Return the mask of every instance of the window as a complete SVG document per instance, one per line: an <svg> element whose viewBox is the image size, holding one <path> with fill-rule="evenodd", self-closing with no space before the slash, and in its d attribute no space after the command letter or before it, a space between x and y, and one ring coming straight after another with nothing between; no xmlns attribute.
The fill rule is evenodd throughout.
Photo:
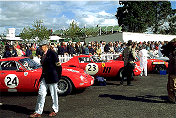
<svg viewBox="0 0 176 118"><path fill-rule="evenodd" d="M17 66L15 61L2 61L4 62L0 62L0 69L3 70L17 70Z"/></svg>
<svg viewBox="0 0 176 118"><path fill-rule="evenodd" d="M79 63L91 63L91 59L88 57L80 57L79 59Z"/></svg>
<svg viewBox="0 0 176 118"><path fill-rule="evenodd" d="M33 60L29 58L25 58L18 61L27 69L30 70L34 69L41 68L41 66Z"/></svg>

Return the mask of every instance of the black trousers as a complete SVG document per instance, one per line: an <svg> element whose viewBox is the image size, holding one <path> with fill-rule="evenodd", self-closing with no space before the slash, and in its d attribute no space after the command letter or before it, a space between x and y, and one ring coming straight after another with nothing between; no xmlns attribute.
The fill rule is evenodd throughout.
<svg viewBox="0 0 176 118"><path fill-rule="evenodd" d="M124 77L127 77L127 85L130 85L131 83L132 78L133 80L133 72L135 65L134 63L128 63L124 68L123 72L122 73L121 85L122 83L123 85Z"/></svg>

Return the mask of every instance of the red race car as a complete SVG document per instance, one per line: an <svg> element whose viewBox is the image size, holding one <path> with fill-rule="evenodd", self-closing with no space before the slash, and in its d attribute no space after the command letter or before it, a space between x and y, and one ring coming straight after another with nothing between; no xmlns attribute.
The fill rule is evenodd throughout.
<svg viewBox="0 0 176 118"><path fill-rule="evenodd" d="M42 71L42 69L40 65L33 60L29 58L25 57L12 57L10 58L0 59L0 91L3 92L34 92L38 91L39 85L39 81ZM58 93L62 95L66 95L71 93L74 88L78 89L82 89L90 86L94 84L94 78L91 76L85 73L84 70L78 68L70 67L62 67L62 76L58 83Z"/></svg>
<svg viewBox="0 0 176 118"><path fill-rule="evenodd" d="M168 62L162 60L156 59L147 59L147 70L150 74L151 72L154 73L160 73L160 70L167 70L168 66ZM115 60L121 61L122 59L122 55L121 55ZM140 61L139 60L135 63L138 65L140 65Z"/></svg>
<svg viewBox="0 0 176 118"><path fill-rule="evenodd" d="M124 62L122 61L113 61L115 60L108 61L104 61L99 58L100 57L89 55L81 55L79 56L75 56L68 61L69 62L62 63L63 66L75 67L83 69L89 74L96 77L97 76L99 76L107 78L112 78L121 79L122 75L122 71L124 66ZM136 64L134 71L134 75L140 75L141 71L140 66Z"/></svg>

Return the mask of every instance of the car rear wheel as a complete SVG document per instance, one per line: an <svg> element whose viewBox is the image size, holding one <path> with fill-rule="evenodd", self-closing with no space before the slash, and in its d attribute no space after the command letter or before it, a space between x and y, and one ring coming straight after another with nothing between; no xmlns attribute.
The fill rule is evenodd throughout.
<svg viewBox="0 0 176 118"><path fill-rule="evenodd" d="M158 73L159 75L160 71L161 70L166 70L166 66L164 65L156 65L155 68L155 73Z"/></svg>
<svg viewBox="0 0 176 118"><path fill-rule="evenodd" d="M67 95L71 93L73 89L73 87L71 82L68 78L64 77L61 77L61 78L58 83L58 94L61 95Z"/></svg>

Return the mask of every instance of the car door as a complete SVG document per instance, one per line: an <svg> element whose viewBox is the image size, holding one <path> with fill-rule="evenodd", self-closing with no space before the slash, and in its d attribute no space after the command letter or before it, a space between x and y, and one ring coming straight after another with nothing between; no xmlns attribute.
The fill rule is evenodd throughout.
<svg viewBox="0 0 176 118"><path fill-rule="evenodd" d="M32 68L36 66L35 64L39 65L35 62L35 61L29 58L25 58L20 60L19 59L19 63L23 65L22 66L25 68L25 72L22 74L23 78L22 76L24 87L26 92L34 92L38 90L39 85L39 81L41 74L42 71L41 68Z"/></svg>
<svg viewBox="0 0 176 118"><path fill-rule="evenodd" d="M115 63L110 64L112 63L107 62L103 64L102 71L101 70L103 77L111 77L112 72L114 69L113 70L114 64Z"/></svg>
<svg viewBox="0 0 176 118"><path fill-rule="evenodd" d="M100 71L101 73L101 67L102 69L101 64L102 63L97 63L93 62L93 60L89 57L81 57L77 59L79 60L79 66L80 68L85 70L88 74L93 76L101 74Z"/></svg>
<svg viewBox="0 0 176 118"><path fill-rule="evenodd" d="M39 86L40 84L39 85L39 81L41 74L42 70L40 69L32 69L34 70L30 70L28 73L28 75L30 79L31 84L30 85L29 91L38 91Z"/></svg>
<svg viewBox="0 0 176 118"><path fill-rule="evenodd" d="M15 92L22 91L20 90L24 87L23 86L24 81L22 81L22 74L23 72L21 71L17 71L18 68L17 65L16 61L1 61L0 64L0 75L1 91Z"/></svg>
<svg viewBox="0 0 176 118"><path fill-rule="evenodd" d="M102 69L103 77L116 77L119 71L123 66L124 65L122 61L109 61L105 63L104 62Z"/></svg>

